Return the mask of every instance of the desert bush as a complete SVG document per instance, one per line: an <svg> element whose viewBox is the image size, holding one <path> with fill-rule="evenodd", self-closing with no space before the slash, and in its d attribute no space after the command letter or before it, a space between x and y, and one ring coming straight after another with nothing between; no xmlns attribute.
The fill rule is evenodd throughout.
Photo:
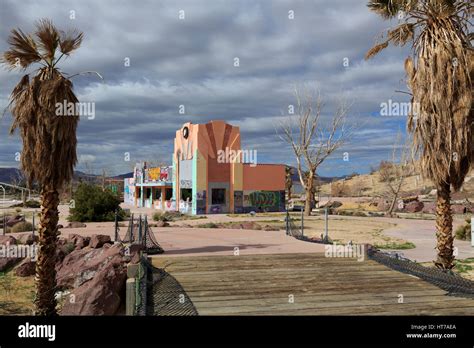
<svg viewBox="0 0 474 348"><path fill-rule="evenodd" d="M165 221L163 222L178 220L185 214L183 214L177 211L168 211L164 212L158 212L154 213L152 217L154 221Z"/></svg>
<svg viewBox="0 0 474 348"><path fill-rule="evenodd" d="M460 226L456 229L455 234L456 238L462 240L471 240L471 224L469 219L466 219L466 224L462 226Z"/></svg>
<svg viewBox="0 0 474 348"><path fill-rule="evenodd" d="M14 225L10 230L11 233L23 232L27 232L32 231L33 226L30 222L24 221L23 222L19 222Z"/></svg>
<svg viewBox="0 0 474 348"><path fill-rule="evenodd" d="M25 202L24 207L29 208L40 208L41 206L40 202L35 200L29 200Z"/></svg>
<svg viewBox="0 0 474 348"><path fill-rule="evenodd" d="M123 220L125 214L120 207L121 202L118 196L109 189L104 190L100 187L89 183L81 183L78 187L73 197L74 201L74 208L70 208L70 215L67 219L70 221L87 222L114 221L115 217L115 211L118 211L118 219Z"/></svg>
<svg viewBox="0 0 474 348"><path fill-rule="evenodd" d="M220 227L216 224L212 222L208 222L210 223L201 224L197 225L197 227L204 228L216 228Z"/></svg>

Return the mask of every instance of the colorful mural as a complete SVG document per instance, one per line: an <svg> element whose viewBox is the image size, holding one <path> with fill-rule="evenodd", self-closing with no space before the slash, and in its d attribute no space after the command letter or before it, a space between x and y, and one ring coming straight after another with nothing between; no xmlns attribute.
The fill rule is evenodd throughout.
<svg viewBox="0 0 474 348"><path fill-rule="evenodd" d="M285 191L267 191L247 190L243 192L243 207L242 211L245 212L255 211L258 212L265 212L280 211L284 210L285 200Z"/></svg>
<svg viewBox="0 0 474 348"><path fill-rule="evenodd" d="M196 214L205 214L206 212L206 191L204 190L196 193Z"/></svg>

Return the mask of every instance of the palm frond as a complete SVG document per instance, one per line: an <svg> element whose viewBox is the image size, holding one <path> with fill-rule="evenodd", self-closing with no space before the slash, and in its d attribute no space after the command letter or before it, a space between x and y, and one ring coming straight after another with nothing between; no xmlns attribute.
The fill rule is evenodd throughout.
<svg viewBox="0 0 474 348"><path fill-rule="evenodd" d="M73 51L80 47L81 44L83 39L83 32L72 31L67 33L62 32L60 35L60 40L59 44L61 53L68 55Z"/></svg>
<svg viewBox="0 0 474 348"><path fill-rule="evenodd" d="M389 42L388 40L384 42L376 45L371 48L366 54L365 56L365 60L367 60L378 54L381 51L387 47L388 47Z"/></svg>
<svg viewBox="0 0 474 348"><path fill-rule="evenodd" d="M26 69L32 63L40 61L42 58L40 54L37 49L35 42L32 37L24 33L19 29L13 29L7 41L11 48L5 52L1 60L1 63L6 64L9 69L20 68Z"/></svg>
<svg viewBox="0 0 474 348"><path fill-rule="evenodd" d="M407 42L412 41L414 37L414 33L415 25L414 23L404 23L393 29L388 32L388 40L397 46L402 46L406 44Z"/></svg>
<svg viewBox="0 0 474 348"><path fill-rule="evenodd" d="M392 18L396 16L402 11L406 11L414 7L418 1L414 0L369 0L367 5L371 11L375 12L381 16L386 19Z"/></svg>
<svg viewBox="0 0 474 348"><path fill-rule="evenodd" d="M51 64L54 58L56 50L59 44L59 33L51 21L47 19L40 19L36 24L36 30L35 34L38 39L38 45L41 50L43 55L48 61Z"/></svg>

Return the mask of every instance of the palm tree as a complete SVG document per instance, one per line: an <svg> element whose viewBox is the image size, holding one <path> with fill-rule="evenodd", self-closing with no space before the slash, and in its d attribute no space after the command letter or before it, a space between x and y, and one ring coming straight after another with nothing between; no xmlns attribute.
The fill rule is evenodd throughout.
<svg viewBox="0 0 474 348"><path fill-rule="evenodd" d="M18 129L22 139L23 147L21 157L21 165L30 186L34 181L39 184L41 192L41 214L39 228L39 251L36 264L36 287L35 306L37 315L56 315L56 274L55 270L57 237L59 233L57 226L58 220L59 190L72 179L74 167L77 161L76 152L76 130L79 118L75 112L65 118L56 114L56 103L74 103L79 102L73 91L73 83L58 69L57 65L61 58L69 55L81 45L83 33L74 31L66 33L60 31L48 20L37 21L35 34L26 34L19 29L13 29L8 39L9 49L3 54L2 63L10 69L19 69L24 71L36 63L40 66L32 72L23 76L11 93L9 106L14 120L9 133L13 134ZM35 75L30 78L30 73Z"/></svg>
<svg viewBox="0 0 474 348"><path fill-rule="evenodd" d="M412 57L408 57L405 62L408 86L412 94L412 110L408 119L408 130L413 133L413 148L420 156L421 171L424 177L432 180L437 188L436 224L437 234L437 254L436 266L447 271L454 267L452 220L450 201L451 189L455 191L459 190L474 160L473 129L474 115L471 108L472 104L473 53L471 43L472 35L469 31L469 19L472 14L473 4L464 0L369 0L368 7L385 19L398 18L398 25L388 30L382 41L367 52L366 59L375 55L389 45L402 46L408 43L412 44Z"/></svg>

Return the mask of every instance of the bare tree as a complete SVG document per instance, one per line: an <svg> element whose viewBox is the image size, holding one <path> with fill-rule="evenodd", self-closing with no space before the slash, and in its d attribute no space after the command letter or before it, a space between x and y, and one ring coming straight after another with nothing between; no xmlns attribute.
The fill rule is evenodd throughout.
<svg viewBox="0 0 474 348"><path fill-rule="evenodd" d="M293 113L286 120L282 121L277 132L282 140L290 144L296 159L297 165L297 169L300 181L305 191L305 215L310 216L315 199L316 189L316 172L320 165L335 151L340 148L352 133L353 127L346 124L347 115L349 110L349 106L345 100L340 99L335 110L334 114L329 117L329 120L323 120L322 113L324 105L319 90L313 91L306 88L299 89L295 86L295 91L296 105Z"/></svg>
<svg viewBox="0 0 474 348"><path fill-rule="evenodd" d="M386 213L388 216L392 216L396 202L402 190L406 178L415 174L415 167L410 144L411 144L411 140L408 135L405 142L403 144L401 132L398 132L396 142L393 147L391 161L385 162L382 163L379 170L380 181L384 183L386 187L387 193L391 201L390 205Z"/></svg>

